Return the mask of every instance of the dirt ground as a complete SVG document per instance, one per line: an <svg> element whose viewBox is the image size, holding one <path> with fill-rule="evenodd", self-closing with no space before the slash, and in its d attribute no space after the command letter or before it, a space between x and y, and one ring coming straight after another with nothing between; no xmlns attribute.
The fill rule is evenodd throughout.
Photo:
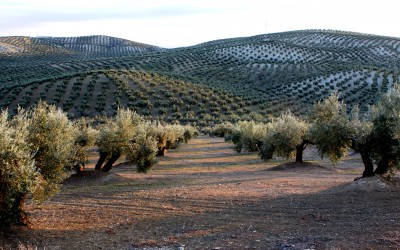
<svg viewBox="0 0 400 250"><path fill-rule="evenodd" d="M354 181L362 172L361 160L357 154L351 154L337 166L332 166L327 160L316 157L315 149L308 149L305 153L306 164L285 163L286 159L275 159L265 164L253 153L235 153L232 144L221 139L201 136L175 150L170 150L167 156L161 158L159 163L149 174L137 174L134 166L121 163L109 173L96 173L90 167L84 175L70 177L65 184L62 191L46 203L39 205L29 204L27 208L31 215L33 225L31 229L18 227L12 229L7 236L0 239L0 249L155 249L303 249L400 249L400 195L397 178L391 182L383 181L380 176Z"/></svg>

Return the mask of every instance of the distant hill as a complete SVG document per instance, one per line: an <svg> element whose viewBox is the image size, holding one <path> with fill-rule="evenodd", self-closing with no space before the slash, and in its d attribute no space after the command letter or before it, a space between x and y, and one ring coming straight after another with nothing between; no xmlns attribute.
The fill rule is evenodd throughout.
<svg viewBox="0 0 400 250"><path fill-rule="evenodd" d="M34 42L41 44L48 44L49 46L63 48L72 51L80 53L104 54L125 55L133 53L142 52L164 51L165 49L158 47L141 43L131 41L124 39L106 36L85 36L83 37L53 37L33 38Z"/></svg>
<svg viewBox="0 0 400 250"><path fill-rule="evenodd" d="M187 115L190 110L196 118L206 120L210 123L226 120L250 119L265 120L287 109L299 114L306 114L315 102L324 98L334 91L341 91L341 98L351 106L357 104L364 108L373 103L396 82L400 81L400 39L396 38L337 31L305 30L219 40L182 48L166 49L105 36L96 36L73 38L0 38L0 105L14 109L16 105L29 106L39 99L45 99L62 107L72 94L77 95L71 89L77 88L82 83L79 94L83 99L78 98L66 105L75 116L100 114L111 115L116 107L115 103L134 108L140 113L157 117L192 122ZM96 97L82 97L89 91L84 87L91 81L97 89L109 82L106 93L120 93L106 97L104 109L96 108ZM203 89L209 96L195 97L195 93L183 90L194 86ZM169 87L168 82L182 87L182 89ZM83 113L82 102L90 104ZM169 105L155 100L157 95ZM146 79L136 79L137 74L142 74ZM145 86L143 92L134 86ZM117 92L121 83L126 87ZM211 105L208 99L216 101ZM226 101L218 102L219 97ZM57 94L61 98L52 98ZM148 105L140 105L145 101ZM159 111L163 106L167 109ZM134 91L132 96L129 90Z"/></svg>
<svg viewBox="0 0 400 250"><path fill-rule="evenodd" d="M75 54L81 53L88 54L92 56L104 55L121 56L139 52L163 51L164 49L159 47L131 41L124 39L106 36L84 36L82 37L0 37L0 55L45 55L49 55L58 53Z"/></svg>

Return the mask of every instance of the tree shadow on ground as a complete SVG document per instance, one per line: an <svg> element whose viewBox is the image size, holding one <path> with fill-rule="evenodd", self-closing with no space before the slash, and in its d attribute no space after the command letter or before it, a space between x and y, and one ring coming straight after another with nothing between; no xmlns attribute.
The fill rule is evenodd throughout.
<svg viewBox="0 0 400 250"><path fill-rule="evenodd" d="M400 194L398 186L389 184L380 185L377 178L368 180L363 184L348 183L332 187L316 193L295 195L285 195L274 198L269 196L248 199L208 198L191 199L172 196L166 197L140 197L140 204L123 204L125 200L122 196L117 200L118 195L124 195L124 191L114 190L113 197L102 204L86 204L81 212L96 213L99 218L107 219L107 223L100 226L77 229L15 229L8 236L2 238L1 246L5 249L21 246L45 247L49 249L87 249L95 247L101 248L134 249L153 247L148 249L163 249L158 247L168 247L173 250L184 244L189 249L244 249L248 248L263 249L280 249L373 248L398 248L400 244L400 213L398 209L400 205ZM65 196L62 201L68 206L68 199L73 199L68 207L72 208L80 203L84 204L86 197ZM114 216L111 221L103 216Z"/></svg>

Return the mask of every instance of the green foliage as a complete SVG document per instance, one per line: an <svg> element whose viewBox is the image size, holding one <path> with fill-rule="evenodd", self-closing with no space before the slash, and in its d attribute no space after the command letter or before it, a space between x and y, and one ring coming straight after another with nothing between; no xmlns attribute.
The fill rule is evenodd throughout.
<svg viewBox="0 0 400 250"><path fill-rule="evenodd" d="M262 146L260 151L266 151L261 153L262 158L267 160L273 151L279 156L289 158L293 158L296 154L296 147L302 144L304 141L309 140L309 124L305 121L297 117L289 112L283 114L270 124L268 131L263 141Z"/></svg>
<svg viewBox="0 0 400 250"><path fill-rule="evenodd" d="M167 143L166 145L167 149L172 149L177 147L179 143L184 141L184 134L185 130L183 126L174 124L175 125L166 125L165 128L166 135L167 139Z"/></svg>
<svg viewBox="0 0 400 250"><path fill-rule="evenodd" d="M227 138L228 139L232 139L230 138L234 130L234 126L232 123L228 122L225 122L227 123L223 123L215 125L210 132L210 136L223 137Z"/></svg>
<svg viewBox="0 0 400 250"><path fill-rule="evenodd" d="M373 106L372 115L373 120L377 119L381 116L384 115L388 120L392 120L392 123L388 124L391 128L393 138L397 139L400 138L400 84L395 84L389 91L388 93L381 96L380 100L377 104Z"/></svg>
<svg viewBox="0 0 400 250"><path fill-rule="evenodd" d="M400 85L396 84L386 95L382 96L378 104L373 107L372 116L373 127L370 140L372 144L372 155L375 160L381 163L387 160L387 170L389 170L400 167L400 116Z"/></svg>
<svg viewBox="0 0 400 250"><path fill-rule="evenodd" d="M261 159L265 160L266 161L272 159L275 149L273 144L269 143L265 143L265 140L261 145L259 153Z"/></svg>
<svg viewBox="0 0 400 250"><path fill-rule="evenodd" d="M235 146L235 150L240 153L242 150L243 145L242 145L241 141L242 137L242 131L236 128L232 133L232 137L231 138L232 142Z"/></svg>
<svg viewBox="0 0 400 250"><path fill-rule="evenodd" d="M4 225L17 222L19 220L26 220L23 210L24 202L26 195L31 194L35 201L40 201L56 193L59 189L61 182L67 177L76 153L76 129L68 119L65 113L55 107L40 102L31 111L27 112L20 110L16 116L9 120L7 117L8 113L4 110L0 117L1 136L0 147L0 210L2 211L0 219Z"/></svg>
<svg viewBox="0 0 400 250"><path fill-rule="evenodd" d="M26 112L20 110L18 114L10 120L7 111L3 111L0 115L0 226L0 230L5 226L17 222L20 218L23 211L19 203L25 194L34 193L38 190L40 190L41 178L39 171L35 166L35 162L33 158L33 154L29 140L29 135L28 128L31 124Z"/></svg>
<svg viewBox="0 0 400 250"><path fill-rule="evenodd" d="M154 122L144 121L142 117L136 114L135 112L128 109L118 109L116 117L106 119L104 124L99 126L99 130L96 142L99 148L101 154L106 154L108 159L112 155L118 156L122 155L126 155L129 160L137 164L139 172L145 172L157 163L155 155L164 153L166 148L174 148L181 142L187 142L197 134L197 130L190 126L172 125L163 125L159 122ZM103 162L99 160L98 164L99 170ZM111 169L111 163L108 167Z"/></svg>
<svg viewBox="0 0 400 250"><path fill-rule="evenodd" d="M88 147L91 147L95 145L97 134L98 131L92 128L86 118L81 118L77 120L73 124L77 131L75 139L75 155L72 161L72 165L75 169L75 170L79 172L83 170L85 164L89 162L89 156Z"/></svg>
<svg viewBox="0 0 400 250"><path fill-rule="evenodd" d="M153 137L147 136L146 134L142 134L136 137L135 143L131 144L127 153L127 159L131 161L137 165L137 171L146 173L151 168L158 162L156 158L158 151L157 143L157 139Z"/></svg>
<svg viewBox="0 0 400 250"><path fill-rule="evenodd" d="M371 120L371 116L370 112L365 112L362 115L358 106L354 106L351 111L349 121L350 122L349 126L350 138L352 141L351 147L355 150L359 151L365 149L370 146L370 136L374 125Z"/></svg>
<svg viewBox="0 0 400 250"><path fill-rule="evenodd" d="M34 153L35 166L40 172L43 179L42 192L41 198L43 199L56 193L59 189L60 184L68 175L67 171L71 169L72 165L71 164L75 155L75 147L76 129L68 119L66 113L55 107L42 102L39 102L37 106L30 112L30 122L28 127L29 133L28 139L30 143L31 148Z"/></svg>
<svg viewBox="0 0 400 250"><path fill-rule="evenodd" d="M99 132L97 137L96 144L101 152L105 152L111 154L117 153L118 154L123 154L128 151L129 147L135 135L135 129L137 125L139 125L142 120L142 118L133 111L129 109L118 109L116 116L112 118L107 119L105 123L99 126Z"/></svg>
<svg viewBox="0 0 400 250"><path fill-rule="evenodd" d="M183 140L186 144L187 143L192 139L198 135L198 132L196 128L188 125L186 125L185 127L184 125L184 129Z"/></svg>
<svg viewBox="0 0 400 250"><path fill-rule="evenodd" d="M165 128L162 124L158 122L154 122L150 123L151 122L145 122L143 128L147 135L148 136L155 138L157 141L158 154L163 156L164 151L162 150L166 149L167 143L167 133Z"/></svg>
<svg viewBox="0 0 400 250"><path fill-rule="evenodd" d="M317 146L321 157L327 155L332 163L335 164L344 157L351 144L351 125L346 113L346 106L343 102L339 101L339 95L334 92L331 96L324 100L315 104L312 118L314 122L311 128L311 139Z"/></svg>
<svg viewBox="0 0 400 250"><path fill-rule="evenodd" d="M253 121L239 121L235 126L235 128L232 134L232 141L235 145L236 152L241 152L243 149L247 151L252 152L258 151L263 139L268 131L268 125L261 123L256 123Z"/></svg>
<svg viewBox="0 0 400 250"><path fill-rule="evenodd" d="M89 120L86 118L82 117L74 121L74 126L76 127L77 131L75 142L77 144L84 147L85 146L90 147L95 145L98 131L91 126Z"/></svg>

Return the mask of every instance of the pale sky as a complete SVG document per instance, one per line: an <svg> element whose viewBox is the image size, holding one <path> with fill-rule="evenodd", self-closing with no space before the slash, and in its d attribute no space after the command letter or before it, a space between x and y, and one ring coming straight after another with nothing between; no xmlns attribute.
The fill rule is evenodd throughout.
<svg viewBox="0 0 400 250"><path fill-rule="evenodd" d="M365 33L396 37L400 37L400 1L396 0L325 0L228 0L87 0L0 0L0 36L65 36L108 35L168 48L187 46L218 39L247 36L296 30L313 29L330 29Z"/></svg>

